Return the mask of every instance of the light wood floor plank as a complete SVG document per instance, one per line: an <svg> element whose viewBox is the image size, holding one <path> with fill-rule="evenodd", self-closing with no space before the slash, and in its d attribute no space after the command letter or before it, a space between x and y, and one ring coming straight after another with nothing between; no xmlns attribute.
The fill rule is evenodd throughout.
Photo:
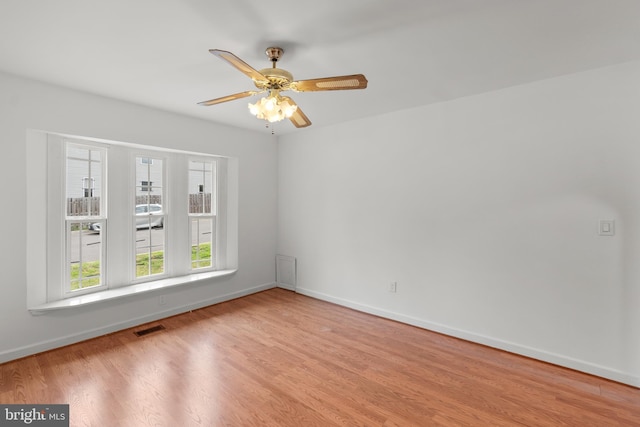
<svg viewBox="0 0 640 427"><path fill-rule="evenodd" d="M415 426L640 426L640 390L635 388L359 312L280 289L273 289L157 322L0 365L0 403L70 403L71 426ZM166 328L140 338L132 333L160 323Z"/></svg>

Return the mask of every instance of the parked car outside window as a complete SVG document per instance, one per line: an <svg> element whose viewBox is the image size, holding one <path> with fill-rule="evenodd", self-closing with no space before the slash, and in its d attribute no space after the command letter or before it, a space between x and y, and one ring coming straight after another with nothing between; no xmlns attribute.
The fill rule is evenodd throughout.
<svg viewBox="0 0 640 427"><path fill-rule="evenodd" d="M136 214L136 229L149 228L159 228L163 227L163 216L157 215L162 212L162 206L159 204L142 204L136 206L135 210ZM90 223L89 229L96 232L100 231L100 223Z"/></svg>

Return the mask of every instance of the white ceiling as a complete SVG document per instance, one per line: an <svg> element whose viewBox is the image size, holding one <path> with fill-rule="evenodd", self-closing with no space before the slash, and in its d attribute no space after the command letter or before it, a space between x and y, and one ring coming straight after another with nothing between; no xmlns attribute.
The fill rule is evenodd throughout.
<svg viewBox="0 0 640 427"><path fill-rule="evenodd" d="M246 111L249 98L209 107L197 106L197 102L255 88L249 78L208 52L211 47L231 51L258 70L270 66L264 48L273 45L284 47L285 53L279 65L299 79L361 73L370 81L366 90L290 94L317 127L485 92L519 84L636 59L640 59L640 0L326 0L318 1L268 0L0 0L0 70L76 89L230 125L265 132L265 122L256 119ZM276 133L305 132L284 121L276 126Z"/></svg>

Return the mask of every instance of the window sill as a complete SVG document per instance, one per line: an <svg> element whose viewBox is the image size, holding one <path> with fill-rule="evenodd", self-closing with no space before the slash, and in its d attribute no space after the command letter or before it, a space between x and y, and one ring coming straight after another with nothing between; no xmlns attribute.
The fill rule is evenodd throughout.
<svg viewBox="0 0 640 427"><path fill-rule="evenodd" d="M213 278L223 277L231 275L235 273L238 269L232 269L228 270L223 270L199 273L147 282L78 296L30 307L27 309L34 315L41 315L52 311L68 309L76 307L80 307L95 303L104 302L157 290L183 285Z"/></svg>

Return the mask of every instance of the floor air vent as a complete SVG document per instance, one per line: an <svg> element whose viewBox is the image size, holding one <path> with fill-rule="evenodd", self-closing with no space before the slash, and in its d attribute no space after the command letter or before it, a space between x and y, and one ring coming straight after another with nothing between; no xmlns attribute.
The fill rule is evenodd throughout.
<svg viewBox="0 0 640 427"><path fill-rule="evenodd" d="M139 337L143 336L162 330L166 328L162 325L155 325L157 326L149 327L149 328L134 332L135 335Z"/></svg>

